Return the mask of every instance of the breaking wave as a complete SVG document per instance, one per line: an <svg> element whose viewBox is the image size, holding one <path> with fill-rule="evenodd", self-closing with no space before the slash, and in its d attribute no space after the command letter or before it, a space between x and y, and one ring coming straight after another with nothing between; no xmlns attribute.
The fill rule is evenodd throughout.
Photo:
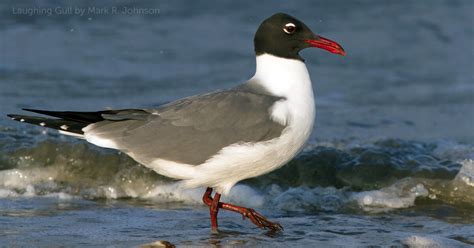
<svg viewBox="0 0 474 248"><path fill-rule="evenodd" d="M455 206L474 207L474 150L472 146L442 141L431 143L426 143L393 139L385 139L363 144L339 141L322 143L308 146L303 153L284 167L264 176L244 181L235 186L225 200L254 207L275 208L284 211L306 212L323 211L360 210L374 212L385 211L421 205L444 204ZM0 155L0 197L53 197L61 199L79 198L92 199L112 199L131 198L142 199L160 203L177 202L188 204L200 204L203 189L184 189L175 181L159 175L135 162L120 152L97 148L81 142L72 143L54 140L47 140L28 147L18 148L9 148L3 143Z"/></svg>

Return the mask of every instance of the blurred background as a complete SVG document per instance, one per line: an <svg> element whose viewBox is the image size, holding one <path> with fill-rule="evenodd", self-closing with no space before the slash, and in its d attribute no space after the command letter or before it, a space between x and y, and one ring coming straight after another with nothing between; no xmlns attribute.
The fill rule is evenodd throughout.
<svg viewBox="0 0 474 248"><path fill-rule="evenodd" d="M51 237L46 245L61 242L73 244L84 237L94 237L84 244L136 245L152 239L167 238L178 243L190 240L191 244L209 244L205 208L199 208L200 190L177 189L173 182L139 166L122 154L59 135L54 131L10 121L5 115L9 113L23 113L20 108L90 111L112 108L150 107L191 95L234 86L249 79L255 71L253 35L261 21L277 12L285 12L303 21L316 33L340 43L348 53L346 57L336 56L319 49L307 49L302 52L312 79L316 97L316 124L308 146L303 154L277 172L239 184L229 197L231 201L270 210L289 230L286 235L267 240L252 232L221 237L220 244L237 240L247 245L262 245L276 240L285 245L412 244L413 236L443 245L473 245L474 193L474 17L474 2L469 0L401 1L223 1L215 2L155 1L4 1L0 3L0 115L0 185L0 234L11 244L25 244L17 240L26 234L26 242L39 239L31 233L36 229L46 230L40 235ZM88 219L99 219L96 228L115 226L117 232L128 230L122 238L110 234L110 230L84 232L92 226ZM155 215L155 220L176 213L175 220L157 227L153 221L142 216ZM187 220L179 216L176 208L202 221L181 227ZM129 211L130 219L138 218L140 222L116 220L122 211ZM45 227L42 220L35 217L52 215L54 227ZM306 233L298 233L299 225L314 217ZM318 229L322 220L317 215L327 215L327 231ZM76 226L59 232L56 227L78 221ZM233 229L236 216L228 215L228 229ZM172 232L177 225L184 231L181 235ZM34 217L26 227L23 216ZM338 229L343 219L347 221L345 230ZM382 224L378 218L385 218L389 225ZM107 206L113 208L111 212L102 213ZM363 232L353 236L354 229ZM441 233L439 240L431 235Z"/></svg>
<svg viewBox="0 0 474 248"><path fill-rule="evenodd" d="M141 1L137 2L119 1L107 2L87 1L73 2L69 5L56 1L39 1L16 3L6 1L1 6L2 21L1 40L1 113L14 112L23 107L88 110L156 105L182 97L236 85L250 78L254 72L253 34L262 20L278 11L284 11L304 21L317 33L340 42L349 54L345 57L334 56L316 49L308 49L302 52L313 80L317 101L318 110L314 139L392 137L422 140L445 138L463 142L472 142L474 138L471 127L474 120L473 101L474 88L473 79L473 3L469 1L383 1L305 1L283 2L265 1L255 4L226 1L203 3ZM122 8L156 10L155 14L111 14L112 7ZM14 14L14 10L32 8L51 8L53 14ZM84 15L54 12L67 11L68 7L86 9ZM11 124L2 119L1 125ZM99 9L109 10L108 15Z"/></svg>

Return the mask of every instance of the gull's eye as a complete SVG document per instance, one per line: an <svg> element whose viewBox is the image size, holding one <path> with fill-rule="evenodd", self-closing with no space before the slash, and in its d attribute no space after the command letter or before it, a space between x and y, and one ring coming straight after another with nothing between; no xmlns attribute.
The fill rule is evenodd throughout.
<svg viewBox="0 0 474 248"><path fill-rule="evenodd" d="M296 30L296 25L292 23L289 23L285 24L285 25L283 29L284 32L288 34L293 34Z"/></svg>

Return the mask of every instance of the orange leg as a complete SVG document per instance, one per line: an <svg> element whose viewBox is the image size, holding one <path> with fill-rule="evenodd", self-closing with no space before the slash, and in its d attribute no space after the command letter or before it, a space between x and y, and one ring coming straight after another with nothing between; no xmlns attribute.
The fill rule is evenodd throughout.
<svg viewBox="0 0 474 248"><path fill-rule="evenodd" d="M272 231L276 231L283 230L283 228L280 224L271 222L264 217L253 209L238 206L222 202L220 200L221 195L218 193L215 194L214 198L211 197L212 192L212 188L207 188L203 196L203 201L210 209L211 221L211 225L212 231L217 231L218 224L217 223L217 214L220 208L228 210L242 214L243 219L248 218L257 226L264 229L268 229Z"/></svg>

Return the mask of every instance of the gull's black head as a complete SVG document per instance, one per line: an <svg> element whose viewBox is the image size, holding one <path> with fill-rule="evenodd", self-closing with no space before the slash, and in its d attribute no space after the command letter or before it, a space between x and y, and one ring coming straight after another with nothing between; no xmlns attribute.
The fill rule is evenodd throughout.
<svg viewBox="0 0 474 248"><path fill-rule="evenodd" d="M257 31L254 39L255 51L257 55L264 54L266 53L280 57L293 59L304 60L300 57L299 53L302 49L310 47L316 47L324 49L336 54L345 55L345 52L341 46L335 42L317 35L312 32L304 23L289 15L282 13L277 13L265 20L260 26Z"/></svg>

